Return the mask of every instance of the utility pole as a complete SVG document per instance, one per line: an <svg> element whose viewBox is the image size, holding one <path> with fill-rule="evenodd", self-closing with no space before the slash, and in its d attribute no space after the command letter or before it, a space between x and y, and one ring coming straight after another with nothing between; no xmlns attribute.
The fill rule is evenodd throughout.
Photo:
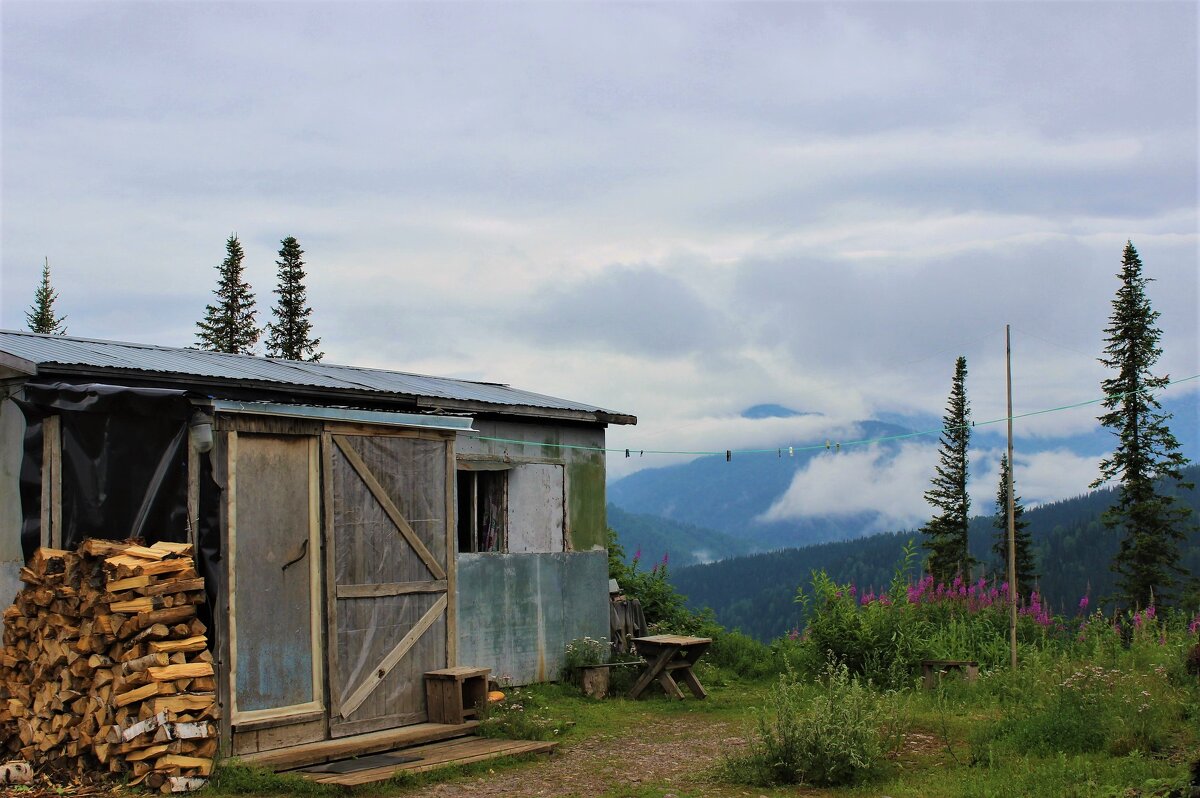
<svg viewBox="0 0 1200 798"><path fill-rule="evenodd" d="M1006 324L1006 372L1007 394L1007 418L1008 474L1006 490L1007 496L1008 575L1010 614L1010 652L1011 668L1015 671L1017 667L1017 599L1018 590L1016 581L1015 510L1014 492L1013 425L1011 353L1010 325Z"/></svg>

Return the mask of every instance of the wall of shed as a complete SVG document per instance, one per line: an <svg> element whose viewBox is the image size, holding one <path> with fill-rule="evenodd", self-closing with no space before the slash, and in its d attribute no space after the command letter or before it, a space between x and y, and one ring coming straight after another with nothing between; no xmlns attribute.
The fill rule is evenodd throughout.
<svg viewBox="0 0 1200 798"><path fill-rule="evenodd" d="M18 576L23 560L20 537L21 533L22 517L19 486L19 476L23 453L23 441L25 430L25 420L20 410L9 398L0 400L0 610L10 605L20 586ZM0 632L4 628L0 621Z"/></svg>
<svg viewBox="0 0 1200 798"><path fill-rule="evenodd" d="M559 444L604 449L605 431L601 426L564 425L550 423L537 424L476 419L475 426L477 432L459 434L455 442L456 454L468 457L486 455L521 463L538 462L561 464L564 468L566 500L564 542L566 550L578 552L604 550L606 544L605 485L605 460L603 451L559 448ZM520 440L529 443L517 444L478 440L475 436Z"/></svg>
<svg viewBox="0 0 1200 798"><path fill-rule="evenodd" d="M491 668L493 677L510 677L514 685L559 679L566 647L571 640L587 636L597 639L609 637L607 555L603 550L581 553L527 554L461 554L457 555L458 645L458 664Z"/></svg>

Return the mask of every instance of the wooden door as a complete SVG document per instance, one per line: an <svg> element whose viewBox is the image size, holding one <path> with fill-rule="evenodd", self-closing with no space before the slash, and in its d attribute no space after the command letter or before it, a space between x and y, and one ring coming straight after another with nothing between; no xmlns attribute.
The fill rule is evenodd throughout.
<svg viewBox="0 0 1200 798"><path fill-rule="evenodd" d="M453 549L449 537L453 532L453 498L447 481L453 477L453 455L449 439L403 436L326 434L324 441L327 545L326 549L329 637L330 735L336 737L425 721L426 717L423 673L453 664Z"/></svg>
<svg viewBox="0 0 1200 798"><path fill-rule="evenodd" d="M318 563L319 537L318 437L229 432L227 437L228 471L227 508L231 698L231 722L236 726L274 722L313 722L319 734L323 711L322 658L320 654L320 599Z"/></svg>

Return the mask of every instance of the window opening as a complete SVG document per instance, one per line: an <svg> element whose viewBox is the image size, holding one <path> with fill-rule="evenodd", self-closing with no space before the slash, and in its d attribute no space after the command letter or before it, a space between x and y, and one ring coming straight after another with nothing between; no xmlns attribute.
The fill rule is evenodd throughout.
<svg viewBox="0 0 1200 798"><path fill-rule="evenodd" d="M500 552L506 550L507 538L507 471L459 471L457 475L458 501L457 526L458 548L460 552Z"/></svg>

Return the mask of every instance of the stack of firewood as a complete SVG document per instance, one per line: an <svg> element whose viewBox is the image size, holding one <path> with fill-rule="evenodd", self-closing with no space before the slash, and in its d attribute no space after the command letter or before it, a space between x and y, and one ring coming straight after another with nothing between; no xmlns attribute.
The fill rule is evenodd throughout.
<svg viewBox="0 0 1200 798"><path fill-rule="evenodd" d="M196 573L190 545L160 542L150 546L92 539L84 542L76 552L42 548L20 572L26 586L4 613L4 648L0 656L0 751L19 756L45 771L83 773L106 769L113 774L129 774L131 782L166 792L196 789L210 773L217 746L215 719L215 677L204 624L196 617L196 606L205 601L204 582Z"/></svg>

